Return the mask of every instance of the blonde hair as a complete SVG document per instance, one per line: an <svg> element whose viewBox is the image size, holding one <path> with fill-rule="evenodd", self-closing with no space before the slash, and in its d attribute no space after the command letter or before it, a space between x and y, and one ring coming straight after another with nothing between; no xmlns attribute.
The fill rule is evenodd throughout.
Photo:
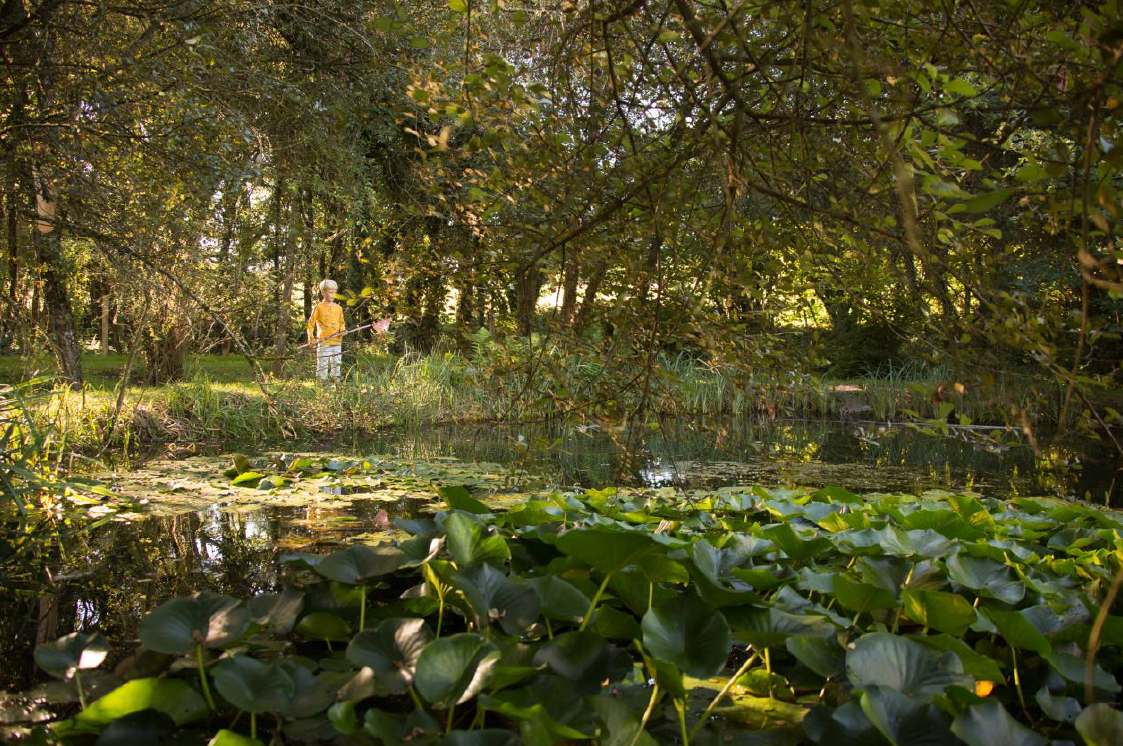
<svg viewBox="0 0 1123 746"><path fill-rule="evenodd" d="M338 284L333 280L329 279L325 279L320 282L318 286L318 290L322 293L326 290L329 290L335 293L338 289Z"/></svg>

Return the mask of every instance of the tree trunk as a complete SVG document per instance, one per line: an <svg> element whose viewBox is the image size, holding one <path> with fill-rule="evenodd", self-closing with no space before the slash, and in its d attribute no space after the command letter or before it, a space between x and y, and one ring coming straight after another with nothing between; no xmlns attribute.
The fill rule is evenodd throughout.
<svg viewBox="0 0 1123 746"><path fill-rule="evenodd" d="M560 314L562 324L568 327L572 326L575 319L577 307L577 292L579 277L579 264L575 256L569 258L565 265L563 277L563 297Z"/></svg>
<svg viewBox="0 0 1123 746"><path fill-rule="evenodd" d="M283 236L280 220L281 209L280 204L284 190L284 181L278 178L275 214L278 219L275 248L275 254L280 262L283 258L283 267L279 279L276 302L276 317L274 329L274 361L273 368L275 375L282 371L290 327L292 299L296 261L293 231L294 209L291 199L288 205L288 218L285 222Z"/></svg>
<svg viewBox="0 0 1123 746"><path fill-rule="evenodd" d="M107 286L103 285L101 289L102 291L100 298L100 354L104 356L109 354L109 317L110 313L109 295Z"/></svg>
<svg viewBox="0 0 1123 746"><path fill-rule="evenodd" d="M596 303L596 299L607 273L607 262L602 258L595 266L586 286L582 302L574 323L575 331L580 332L586 328L592 317L592 313Z"/></svg>
<svg viewBox="0 0 1123 746"><path fill-rule="evenodd" d="M19 268L18 213L18 198L17 185L13 174L6 195L6 216L8 259L8 277L9 281L8 296L13 305L17 300Z"/></svg>
<svg viewBox="0 0 1123 746"><path fill-rule="evenodd" d="M65 283L65 271L60 240L60 231L56 223L57 203L44 178L34 178L34 194L38 217L35 236L40 260L43 266L43 287L42 296L47 311L48 333L61 375L74 389L80 388L83 382L79 343L75 331L73 314Z"/></svg>
<svg viewBox="0 0 1123 746"><path fill-rule="evenodd" d="M545 278L541 270L536 267L523 268L516 276L515 297L517 325L519 336L529 337L533 329L533 325L538 298Z"/></svg>

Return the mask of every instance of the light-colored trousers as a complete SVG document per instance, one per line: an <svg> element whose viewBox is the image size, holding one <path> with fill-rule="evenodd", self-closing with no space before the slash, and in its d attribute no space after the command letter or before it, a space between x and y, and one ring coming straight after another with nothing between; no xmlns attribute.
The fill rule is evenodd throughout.
<svg viewBox="0 0 1123 746"><path fill-rule="evenodd" d="M317 346L317 359L316 374L319 379L324 380L330 378L339 379L341 375L341 345L321 345Z"/></svg>

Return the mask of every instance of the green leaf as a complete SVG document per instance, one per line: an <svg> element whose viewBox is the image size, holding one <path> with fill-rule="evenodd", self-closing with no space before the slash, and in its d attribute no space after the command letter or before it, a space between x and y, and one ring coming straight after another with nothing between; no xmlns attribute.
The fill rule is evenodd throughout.
<svg viewBox="0 0 1123 746"><path fill-rule="evenodd" d="M474 514L486 514L492 512L488 506L473 497L466 487L458 485L446 485L438 487L438 493L452 509L460 510Z"/></svg>
<svg viewBox="0 0 1123 746"><path fill-rule="evenodd" d="M209 647L222 647L235 641L242 635L249 622L249 612L237 599L205 591L191 596L172 599L153 610L140 622L139 637L144 646L153 651L175 655L184 655L194 650L197 642Z"/></svg>
<svg viewBox="0 0 1123 746"><path fill-rule="evenodd" d="M1000 681L1005 677L998 662L991 658L979 653L968 645L960 638L945 634L937 635L916 635L909 638L926 646L937 650L954 652L963 665L965 673L979 680Z"/></svg>
<svg viewBox="0 0 1123 746"><path fill-rule="evenodd" d="M759 648L774 647L783 644L790 637L797 635L813 635L821 637L828 637L834 634L834 628L820 617L798 615L773 607L761 607L743 606L723 609L723 612L737 639Z"/></svg>
<svg viewBox="0 0 1123 746"><path fill-rule="evenodd" d="M235 486L252 483L254 487L267 475L254 471L245 471L234 477L231 483Z"/></svg>
<svg viewBox="0 0 1123 746"><path fill-rule="evenodd" d="M482 629L492 621L498 621L503 630L509 634L516 635L521 633L539 618L539 601L534 589L521 582L516 582L489 564L482 564L451 576L451 584L462 591L469 602L476 617L477 626Z"/></svg>
<svg viewBox="0 0 1123 746"><path fill-rule="evenodd" d="M452 11L458 13L466 13L468 10L468 0L448 0L448 8Z"/></svg>
<svg viewBox="0 0 1123 746"><path fill-rule="evenodd" d="M236 655L218 662L212 669L215 687L225 700L242 711L256 713L269 712L282 713L296 692L295 683L291 675L275 662L267 664L245 655Z"/></svg>
<svg viewBox="0 0 1123 746"><path fill-rule="evenodd" d="M34 658L37 665L54 677L69 680L77 670L97 668L105 659L109 652L108 644L105 638L97 633L82 633L76 632L64 636L55 641L37 646L34 651Z"/></svg>
<svg viewBox="0 0 1123 746"><path fill-rule="evenodd" d="M87 708L76 715L73 721L77 731L99 732L112 722L131 714L150 709L164 713L178 726L203 718L210 711L200 694L183 680L175 679L142 678L129 681L90 704Z"/></svg>
<svg viewBox="0 0 1123 746"><path fill-rule="evenodd" d="M833 591L835 597L842 606L854 612L864 613L874 609L887 609L896 607L897 601L892 592L871 584L861 582L840 574L833 578Z"/></svg>
<svg viewBox="0 0 1123 746"><path fill-rule="evenodd" d="M409 562L408 557L397 547L384 543L373 547L363 544L356 544L329 554L312 568L320 575L331 580L349 585L360 585L373 578L393 573Z"/></svg>
<svg viewBox="0 0 1123 746"><path fill-rule="evenodd" d="M655 545L646 533L608 529L595 528L591 529L575 529L562 534L557 541L557 546L560 551L606 574L611 573L637 561L643 554L654 549Z"/></svg>
<svg viewBox="0 0 1123 746"><path fill-rule="evenodd" d="M947 82L943 87L946 92L966 97L976 96L978 92L973 85L963 78L956 78Z"/></svg>
<svg viewBox="0 0 1123 746"><path fill-rule="evenodd" d="M990 559L973 557L959 552L947 558L946 563L949 579L953 582L975 591L978 595L996 599L1011 605L1019 603L1025 596L1025 585L1014 577L1007 567Z"/></svg>
<svg viewBox="0 0 1123 746"><path fill-rule="evenodd" d="M1001 189L987 193L977 194L961 203L963 211L970 213L979 213L989 211L1003 202L1010 196L1012 190L1004 189Z"/></svg>
<svg viewBox="0 0 1123 746"><path fill-rule="evenodd" d="M461 567L467 567L485 562L501 565L510 558L510 551L506 542L501 535L486 535L481 524L464 513L457 512L450 514L443 525L447 535L446 547L453 558Z"/></svg>
<svg viewBox="0 0 1123 746"><path fill-rule="evenodd" d="M538 596L542 614L554 620L567 621L580 621L588 609L591 600L575 586L560 578L552 575L542 577L531 578L526 581Z"/></svg>
<svg viewBox="0 0 1123 746"><path fill-rule="evenodd" d="M845 657L843 649L833 637L828 638L815 635L797 635L786 638L785 647L800 663L819 675L827 679L838 678L845 671Z"/></svg>
<svg viewBox="0 0 1123 746"><path fill-rule="evenodd" d="M415 688L431 704L446 707L464 702L474 697L483 687L500 656L499 651L481 636L470 633L460 633L434 640L423 649L419 657L415 674Z"/></svg>
<svg viewBox="0 0 1123 746"><path fill-rule="evenodd" d="M1044 656L1052 654L1052 645L1044 635L1019 611L1003 611L987 608L984 615L990 619L1008 644L1021 649L1030 650Z"/></svg>
<svg viewBox="0 0 1123 746"><path fill-rule="evenodd" d="M999 702L991 700L971 707L959 715L953 723L951 729L953 733L970 746L1046 746L1048 740L1030 730L1013 718Z"/></svg>
<svg viewBox="0 0 1123 746"><path fill-rule="evenodd" d="M344 641L349 639L351 635L351 627L346 621L337 615L327 612L313 612L304 616L296 626L295 631L306 638L327 641Z"/></svg>
<svg viewBox="0 0 1123 746"><path fill-rule="evenodd" d="M831 548L832 544L830 540L822 537L806 538L796 533L794 529L788 523L782 523L763 530L763 534L777 544L787 556L798 562L802 562Z"/></svg>
<svg viewBox="0 0 1123 746"><path fill-rule="evenodd" d="M260 740L251 738L226 729L222 729L208 742L208 746L264 746Z"/></svg>
<svg viewBox="0 0 1123 746"><path fill-rule="evenodd" d="M673 601L654 606L644 615L641 623L644 647L655 658L672 664L688 675L705 678L714 675L723 668L731 646L731 638L729 626L724 616L704 604L692 594L684 594Z"/></svg>
<svg viewBox="0 0 1123 746"><path fill-rule="evenodd" d="M944 746L952 741L949 729L950 721L934 704L913 699L894 689L870 685L861 693L860 702L862 710L873 725L882 733L892 746Z"/></svg>
<svg viewBox="0 0 1123 746"><path fill-rule="evenodd" d="M423 619L415 618L390 618L382 621L374 629L361 632L353 638L347 649L346 656L352 663L373 669L376 684L381 690L394 694L404 694L412 683L418 660L423 649L434 637Z"/></svg>
<svg viewBox="0 0 1123 746"><path fill-rule="evenodd" d="M949 653L939 656L920 644L899 636L886 633L871 633L863 636L853 643L846 657L847 676L854 687L860 689L870 686L887 687L908 695L924 699L942 693L949 686L972 687L972 680L964 674L962 664L954 654Z"/></svg>
<svg viewBox="0 0 1123 746"><path fill-rule="evenodd" d="M614 649L596 632L587 629L561 634L545 645L534 655L533 662L535 666L547 665L551 670L567 680L580 683L592 691L599 690L601 682L607 678L618 678L612 674L616 663Z"/></svg>
<svg viewBox="0 0 1123 746"><path fill-rule="evenodd" d="M1123 713L1107 704L1103 703L1097 703L1089 706L1076 718L1075 725L1079 733L1085 742L1086 746L1116 746L1123 743Z"/></svg>
<svg viewBox="0 0 1123 746"><path fill-rule="evenodd" d="M904 614L914 621L930 628L953 635L962 635L976 619L976 613L970 602L958 594L932 590L917 590L906 588L900 593Z"/></svg>

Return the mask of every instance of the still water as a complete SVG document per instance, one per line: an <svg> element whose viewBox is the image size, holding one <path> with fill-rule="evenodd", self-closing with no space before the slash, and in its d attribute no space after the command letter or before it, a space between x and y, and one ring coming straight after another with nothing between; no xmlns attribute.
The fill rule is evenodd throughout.
<svg viewBox="0 0 1123 746"><path fill-rule="evenodd" d="M858 491L920 491L931 488L972 489L989 495L1050 494L1119 504L1118 464L1096 449L1074 450L1054 443L1036 454L1009 432L962 432L936 437L903 427L813 422L779 422L762 425L719 423L666 423L632 435L595 429L503 428L494 426L438 428L412 433L388 433L355 443L320 445L320 450L353 455L383 454L402 462L486 462L494 477L509 473L517 485L552 486L629 484L652 487L713 487L731 484L836 484ZM168 597L207 588L239 596L275 589L279 576L278 556L287 551L330 546L371 531L379 520L424 511L430 502L423 494L376 500L354 499L335 505L320 502L272 504L266 492L261 502L235 509L219 500L207 507L168 508L135 521L78 519L64 524L43 521L15 553L13 537L0 535L0 690L18 691L44 681L31 659L35 644L73 631L98 629L110 639L114 655L123 656L134 646L138 619Z"/></svg>

